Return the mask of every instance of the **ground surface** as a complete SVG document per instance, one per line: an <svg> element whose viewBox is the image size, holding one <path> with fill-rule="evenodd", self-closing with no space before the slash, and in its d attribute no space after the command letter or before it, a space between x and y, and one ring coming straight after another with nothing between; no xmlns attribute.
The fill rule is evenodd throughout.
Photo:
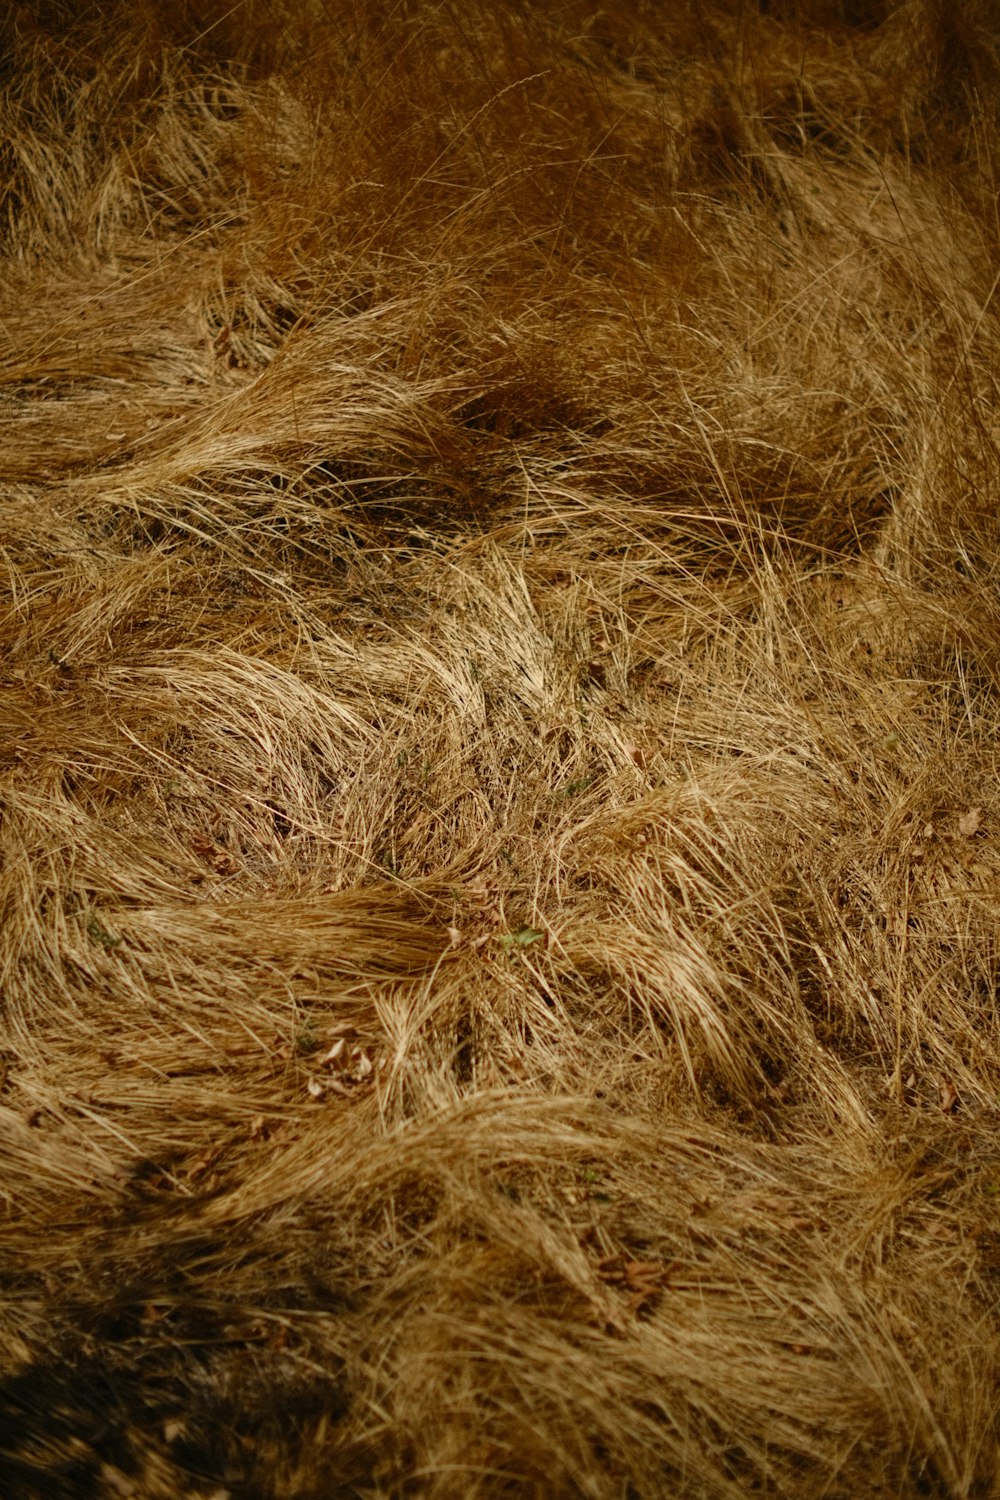
<svg viewBox="0 0 1000 1500"><path fill-rule="evenodd" d="M985 3L731 5L443 3L13 5L3 21L0 184L0 1028L0 1491L11 1497L451 1497L986 1498L1000 1493L1000 1226L998 398L998 47Z"/></svg>

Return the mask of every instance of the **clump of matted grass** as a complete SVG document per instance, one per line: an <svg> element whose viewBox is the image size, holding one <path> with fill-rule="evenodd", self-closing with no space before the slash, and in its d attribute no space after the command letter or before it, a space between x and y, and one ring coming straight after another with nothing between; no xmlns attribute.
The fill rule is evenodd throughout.
<svg viewBox="0 0 1000 1500"><path fill-rule="evenodd" d="M1 1194L0 1488L14 1496L367 1497L986 1497L1000 1488L998 927L996 261L997 43L985 8L782 6L754 21L724 4L664 18L641 5L552 11L506 1L498 6L168 7L16 6L5 24L3 271L0 779Z"/></svg>

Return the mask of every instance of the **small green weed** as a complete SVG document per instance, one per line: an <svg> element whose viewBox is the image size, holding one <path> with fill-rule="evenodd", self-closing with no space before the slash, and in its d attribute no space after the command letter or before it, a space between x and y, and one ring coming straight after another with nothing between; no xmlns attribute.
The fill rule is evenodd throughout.
<svg viewBox="0 0 1000 1500"><path fill-rule="evenodd" d="M522 925L516 930L501 935L498 940L504 951L511 955L519 949L523 949L544 938L545 933L535 929L528 925Z"/></svg>
<svg viewBox="0 0 1000 1500"><path fill-rule="evenodd" d="M90 937L106 949L110 950L121 945L122 938L111 933L104 927L95 913L91 911L87 916L86 929Z"/></svg>

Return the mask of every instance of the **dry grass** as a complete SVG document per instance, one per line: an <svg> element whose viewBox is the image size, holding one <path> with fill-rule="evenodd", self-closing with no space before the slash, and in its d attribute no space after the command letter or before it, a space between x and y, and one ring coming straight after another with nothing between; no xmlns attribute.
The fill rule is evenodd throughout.
<svg viewBox="0 0 1000 1500"><path fill-rule="evenodd" d="M15 1498L476 1500L990 1497L1000 1493L1000 785L1000 452L997 290L1000 45L986 0L694 5L323 0L38 3L7 8L0 124L0 517L0 981L2 985L0 1490Z"/></svg>

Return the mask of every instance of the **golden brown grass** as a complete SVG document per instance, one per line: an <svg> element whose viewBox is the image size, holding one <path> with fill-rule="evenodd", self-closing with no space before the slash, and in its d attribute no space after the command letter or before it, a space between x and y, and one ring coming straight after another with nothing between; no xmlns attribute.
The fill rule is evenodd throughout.
<svg viewBox="0 0 1000 1500"><path fill-rule="evenodd" d="M2 985L0 1491L12 1497L476 1499L988 1498L1000 1493L1000 790L998 218L1000 43L985 2L620 4L326 0L75 5L8 7L1 120L0 981Z"/></svg>

